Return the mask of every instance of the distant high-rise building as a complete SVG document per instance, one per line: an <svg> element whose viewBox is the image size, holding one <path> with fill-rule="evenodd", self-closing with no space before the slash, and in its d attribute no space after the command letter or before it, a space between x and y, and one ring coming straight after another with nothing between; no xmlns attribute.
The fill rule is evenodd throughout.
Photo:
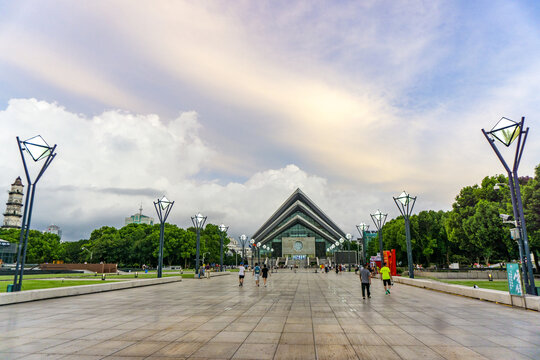
<svg viewBox="0 0 540 360"><path fill-rule="evenodd" d="M4 220L2 228L13 228L20 229L22 221L23 194L23 185L20 176L15 181L11 186L9 193L8 200L6 204L6 210L3 215L4 215Z"/></svg>
<svg viewBox="0 0 540 360"><path fill-rule="evenodd" d="M60 239L62 235L62 231L61 228L56 225L52 224L51 225L47 227L47 229L43 232L46 233L50 233L55 234L59 236Z"/></svg>
<svg viewBox="0 0 540 360"><path fill-rule="evenodd" d="M153 225L154 221L154 219L153 218L142 214L142 203L141 206L139 210L139 213L133 215L125 218L125 225L132 224L132 223L139 224L144 224Z"/></svg>

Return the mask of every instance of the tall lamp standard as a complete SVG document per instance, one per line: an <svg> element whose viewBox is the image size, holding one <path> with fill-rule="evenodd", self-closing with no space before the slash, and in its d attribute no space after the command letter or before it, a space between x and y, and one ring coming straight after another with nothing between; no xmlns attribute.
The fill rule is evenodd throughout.
<svg viewBox="0 0 540 360"><path fill-rule="evenodd" d="M50 164L56 156L55 150L57 145L49 146L41 136L38 135L27 140L22 141L17 137L17 141L24 168L29 190L26 196L20 234L15 275L14 276L14 283L12 287L12 291L21 291L23 278L24 267L26 258L28 239L36 185ZM28 153L34 162L45 159L39 172L34 181L32 181L27 165L24 153ZM27 207L30 201L30 208Z"/></svg>
<svg viewBox="0 0 540 360"><path fill-rule="evenodd" d="M255 253L254 255L255 249L254 250L255 245L255 241L256 240L252 239L248 242L250 243L251 255L251 266L255 265L254 264L254 259Z"/></svg>
<svg viewBox="0 0 540 360"><path fill-rule="evenodd" d="M248 243L248 237L244 234L243 234L239 236L239 238L240 244L242 248L242 261L246 266L247 264L247 262L245 256L245 248Z"/></svg>
<svg viewBox="0 0 540 360"><path fill-rule="evenodd" d="M414 269L412 255L412 251L410 229L410 223L409 218L411 214L415 204L417 197L410 196L407 192L403 191L397 198L393 197L397 207L403 216L405 221L406 238L407 250L407 255L409 275L410 278L414 278Z"/></svg>
<svg viewBox="0 0 540 360"><path fill-rule="evenodd" d="M223 247L224 237L228 229L228 226L226 226L223 224L222 223L219 227L221 237L220 235L220 271L223 271Z"/></svg>
<svg viewBox="0 0 540 360"><path fill-rule="evenodd" d="M379 248L381 259L381 266L384 261L383 243L382 236L382 229L385 224L387 217L388 213L383 213L379 210L377 210L374 214L370 214L371 217L375 225L378 232Z"/></svg>
<svg viewBox="0 0 540 360"><path fill-rule="evenodd" d="M196 241L196 265L195 274L199 274L199 264L200 242L200 230L203 228L206 221L207 217L202 215L203 214L199 213L198 214L192 217L191 218L193 224L196 228L196 232L197 236Z"/></svg>
<svg viewBox="0 0 540 360"><path fill-rule="evenodd" d="M158 265L157 277L162 278L163 257L164 239L164 226L167 218L175 202L171 202L164 196L153 203L155 207L160 223L160 235Z"/></svg>
<svg viewBox="0 0 540 360"><path fill-rule="evenodd" d="M260 248L261 244L259 241L256 245L257 252L258 262L259 266L261 264L260 259Z"/></svg>
<svg viewBox="0 0 540 360"><path fill-rule="evenodd" d="M482 128L482 132L486 138L507 172L515 220L520 233L521 242L524 254L523 254L527 271L524 271L524 280L526 293L532 295L537 295L536 290L531 260L522 202L519 183L518 170L527 137L529 132L529 128L524 129L524 122L526 118L522 117L519 123L508 118L502 117L492 129L488 133ZM495 138L508 148L516 139L518 140L515 153L513 168L510 168L495 144Z"/></svg>
<svg viewBox="0 0 540 360"><path fill-rule="evenodd" d="M367 260L367 245L366 232L369 228L369 225L368 225L363 222L356 226L361 236L362 240L362 255L364 264L362 265L366 265L368 263Z"/></svg>

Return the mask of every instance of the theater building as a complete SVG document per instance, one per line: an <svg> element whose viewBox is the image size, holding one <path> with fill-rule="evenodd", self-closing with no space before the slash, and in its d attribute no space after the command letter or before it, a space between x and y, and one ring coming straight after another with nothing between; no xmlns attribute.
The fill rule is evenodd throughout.
<svg viewBox="0 0 540 360"><path fill-rule="evenodd" d="M293 265L302 266L326 263L326 259L332 255L328 250L330 246L345 237L345 233L305 194L298 188L251 237L260 246L261 258L272 257L280 265Z"/></svg>

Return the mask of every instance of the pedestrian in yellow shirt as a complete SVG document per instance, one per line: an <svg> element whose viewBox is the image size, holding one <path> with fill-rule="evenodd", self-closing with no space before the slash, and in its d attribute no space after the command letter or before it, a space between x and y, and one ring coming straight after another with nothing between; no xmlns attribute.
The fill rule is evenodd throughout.
<svg viewBox="0 0 540 360"><path fill-rule="evenodd" d="M382 279L385 290L385 294L388 295L390 294L390 290L392 281L391 271L390 270L387 266L385 262L380 270L381 278Z"/></svg>

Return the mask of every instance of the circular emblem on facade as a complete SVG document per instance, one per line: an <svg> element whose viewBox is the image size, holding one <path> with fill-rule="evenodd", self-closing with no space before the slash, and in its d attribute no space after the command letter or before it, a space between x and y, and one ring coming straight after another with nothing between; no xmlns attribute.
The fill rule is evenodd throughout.
<svg viewBox="0 0 540 360"><path fill-rule="evenodd" d="M294 248L297 252L298 251L302 250L303 246L303 243L300 241L296 241L294 244Z"/></svg>

